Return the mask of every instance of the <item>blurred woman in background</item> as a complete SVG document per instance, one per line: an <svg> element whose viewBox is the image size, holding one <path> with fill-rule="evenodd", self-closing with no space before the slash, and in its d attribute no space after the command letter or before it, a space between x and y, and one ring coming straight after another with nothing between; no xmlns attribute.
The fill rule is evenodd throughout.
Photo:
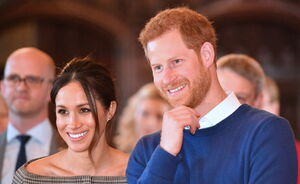
<svg viewBox="0 0 300 184"><path fill-rule="evenodd" d="M115 143L117 148L125 152L130 153L134 147L139 138L147 134L150 134L160 130L163 116L163 113L171 108L168 102L162 97L157 89L153 83L148 83L140 88L133 96L129 98L127 105L122 112L118 126L117 135L115 139Z"/></svg>

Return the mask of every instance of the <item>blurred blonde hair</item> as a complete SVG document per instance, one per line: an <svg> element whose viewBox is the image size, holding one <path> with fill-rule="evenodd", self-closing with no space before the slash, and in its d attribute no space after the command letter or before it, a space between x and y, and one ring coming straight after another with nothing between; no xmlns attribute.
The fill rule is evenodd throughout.
<svg viewBox="0 0 300 184"><path fill-rule="evenodd" d="M278 86L276 82L271 78L267 76L266 75L265 82L265 83L263 91L264 97L263 95L263 100L262 109L268 111L277 115L280 115L280 94Z"/></svg>
<svg viewBox="0 0 300 184"><path fill-rule="evenodd" d="M125 108L123 110L118 123L117 134L116 138L115 136L114 142L117 148L122 151L129 153L131 152L135 145L138 140L138 137L135 128L135 123L134 116L137 106L137 104L141 102L142 100L151 98L152 99L159 99L163 101L167 104L169 104L161 95L160 93L153 83L148 83L141 87L135 94L130 97Z"/></svg>
<svg viewBox="0 0 300 184"><path fill-rule="evenodd" d="M265 78L265 83L264 88L269 95L270 99L269 103L276 103L274 102L278 103L280 102L280 98L279 89L275 81L271 78L267 76Z"/></svg>

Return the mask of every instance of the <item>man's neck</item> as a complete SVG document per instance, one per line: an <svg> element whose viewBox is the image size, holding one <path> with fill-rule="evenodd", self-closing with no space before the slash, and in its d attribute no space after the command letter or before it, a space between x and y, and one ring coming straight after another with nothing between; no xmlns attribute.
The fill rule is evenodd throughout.
<svg viewBox="0 0 300 184"><path fill-rule="evenodd" d="M27 132L31 129L39 124L45 120L48 116L49 115L45 112L43 113L41 113L35 116L19 116L15 114L10 113L9 116L9 122L22 134L26 133Z"/></svg>
<svg viewBox="0 0 300 184"><path fill-rule="evenodd" d="M207 93L207 94L203 100L199 105L194 108L197 112L201 114L201 118L202 117L212 110L215 107L224 100L227 96L223 89L222 88L219 84L219 83L214 82L216 83L212 83L208 92Z"/></svg>

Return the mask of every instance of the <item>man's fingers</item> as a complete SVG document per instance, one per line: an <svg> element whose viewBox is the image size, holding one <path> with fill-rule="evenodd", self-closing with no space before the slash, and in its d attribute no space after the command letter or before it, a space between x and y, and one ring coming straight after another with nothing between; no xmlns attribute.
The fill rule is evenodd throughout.
<svg viewBox="0 0 300 184"><path fill-rule="evenodd" d="M196 130L196 128L192 127L190 127L190 132L193 136L195 134Z"/></svg>
<svg viewBox="0 0 300 184"><path fill-rule="evenodd" d="M200 128L199 122L198 120L194 121L188 120L186 121L182 121L183 128L184 127L189 127L189 129L191 133L191 134L195 134L196 130L199 128Z"/></svg>

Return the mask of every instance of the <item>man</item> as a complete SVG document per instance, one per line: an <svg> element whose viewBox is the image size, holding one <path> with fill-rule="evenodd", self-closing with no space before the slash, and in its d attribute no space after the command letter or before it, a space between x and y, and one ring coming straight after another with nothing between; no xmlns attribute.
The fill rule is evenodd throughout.
<svg viewBox="0 0 300 184"><path fill-rule="evenodd" d="M14 172L24 161L28 161L35 158L45 156L55 152L57 147L55 135L48 118L48 104L50 100L50 91L52 86L52 82L55 76L55 65L53 59L45 53L38 49L29 47L16 50L7 59L4 71L4 78L1 84L1 90L9 109L9 122L6 131L0 135L0 144L1 148L0 153L0 168L1 180L3 184L11 183ZM18 138L19 135L26 135L26 142L22 148L21 138ZM20 162L16 160L20 158Z"/></svg>
<svg viewBox="0 0 300 184"><path fill-rule="evenodd" d="M192 183L218 184L247 183L265 184L272 183L295 183L297 176L297 163L296 152L293 135L287 121L264 111L257 110L247 105L241 105L233 93L226 95L218 81L216 72L215 57L216 39L215 32L209 21L203 16L187 8L176 8L162 11L149 21L141 33L139 39L143 46L153 72L154 83L161 92L175 108L163 114L162 132L146 136L139 141L131 155L126 173L129 183L160 183L164 184L171 183L181 184Z"/></svg>
<svg viewBox="0 0 300 184"><path fill-rule="evenodd" d="M247 104L257 108L261 108L262 104L263 97L262 92L263 91L265 75L263 70L259 63L254 59L246 55L242 54L229 54L222 57L217 60L217 72L218 78L222 87L226 91L230 91L234 92L237 97L242 104Z"/></svg>

